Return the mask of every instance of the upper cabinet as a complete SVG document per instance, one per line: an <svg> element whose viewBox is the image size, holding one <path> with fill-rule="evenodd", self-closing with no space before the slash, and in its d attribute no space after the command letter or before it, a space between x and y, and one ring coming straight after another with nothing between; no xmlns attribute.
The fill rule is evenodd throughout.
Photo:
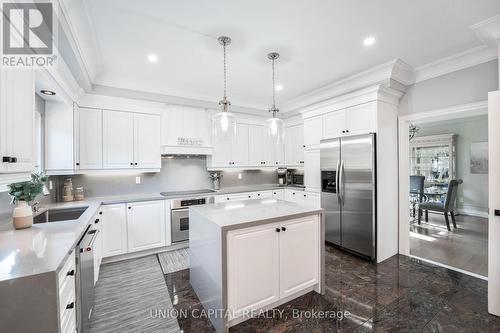
<svg viewBox="0 0 500 333"><path fill-rule="evenodd" d="M160 119L159 115L134 113L134 168L161 168L160 133Z"/></svg>
<svg viewBox="0 0 500 333"><path fill-rule="evenodd" d="M127 112L111 111L105 110L103 113L103 167L106 169L119 169L134 168L134 114Z"/></svg>
<svg viewBox="0 0 500 333"><path fill-rule="evenodd" d="M159 115L103 110L103 167L106 169L118 169L133 168L148 169L161 168L160 135L160 119Z"/></svg>
<svg viewBox="0 0 500 333"><path fill-rule="evenodd" d="M160 134L161 130L160 114L153 114L123 111L105 110L94 108L79 107L76 103L72 107L62 102L47 102L45 114L45 169L48 174L94 173L107 170L139 169L154 172L161 168Z"/></svg>
<svg viewBox="0 0 500 333"><path fill-rule="evenodd" d="M213 155L208 157L207 164L209 168L229 168L233 167L246 168L254 168L275 167L284 165L284 144L277 145L270 142L267 139L264 126L256 124L237 123L236 128L236 136L232 142L213 140Z"/></svg>
<svg viewBox="0 0 500 333"><path fill-rule="evenodd" d="M322 138L322 119L321 115L316 117L304 119L304 143L305 149L315 149L319 148L320 141Z"/></svg>
<svg viewBox="0 0 500 333"><path fill-rule="evenodd" d="M286 127L285 138L285 164L290 167L303 167L304 163L304 124L295 125Z"/></svg>
<svg viewBox="0 0 500 333"><path fill-rule="evenodd" d="M333 138L346 135L364 134L376 131L377 121L376 114L377 116L377 109L376 102L369 102L344 109L328 113L323 116L323 138Z"/></svg>
<svg viewBox="0 0 500 333"><path fill-rule="evenodd" d="M29 178L29 174L33 169L34 165L34 100L35 96L34 79L34 74L33 70L27 69L21 70L0 70L0 175L1 183L24 180Z"/></svg>
<svg viewBox="0 0 500 333"><path fill-rule="evenodd" d="M210 131L210 118L207 109L173 105L168 105L162 113L161 118L162 135L161 140L162 152L165 154L212 154L211 146L212 147Z"/></svg>
<svg viewBox="0 0 500 333"><path fill-rule="evenodd" d="M74 114L75 120L75 136L76 140L75 142L76 160L75 165L76 169L82 169L86 170L95 169L101 169L103 166L103 160L102 143L103 137L102 110L98 109L84 108L79 108L76 105Z"/></svg>

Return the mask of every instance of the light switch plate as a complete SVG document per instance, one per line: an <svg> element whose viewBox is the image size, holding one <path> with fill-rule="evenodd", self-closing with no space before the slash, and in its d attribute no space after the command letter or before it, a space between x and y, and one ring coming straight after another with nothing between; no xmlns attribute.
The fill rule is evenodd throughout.
<svg viewBox="0 0 500 333"><path fill-rule="evenodd" d="M240 173L238 173L238 179L241 180L242 178L242 174Z"/></svg>
<svg viewBox="0 0 500 333"><path fill-rule="evenodd" d="M141 178L142 177L138 176L136 177L135 178L135 183L137 184L141 184Z"/></svg>

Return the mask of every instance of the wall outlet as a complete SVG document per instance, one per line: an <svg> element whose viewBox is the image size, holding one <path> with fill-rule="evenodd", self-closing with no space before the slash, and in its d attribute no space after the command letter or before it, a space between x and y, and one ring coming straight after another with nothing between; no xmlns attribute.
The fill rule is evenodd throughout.
<svg viewBox="0 0 500 333"><path fill-rule="evenodd" d="M242 178L242 173L238 173L238 179L241 180Z"/></svg>
<svg viewBox="0 0 500 333"><path fill-rule="evenodd" d="M139 176L135 177L135 184L141 184L141 178L142 177Z"/></svg>

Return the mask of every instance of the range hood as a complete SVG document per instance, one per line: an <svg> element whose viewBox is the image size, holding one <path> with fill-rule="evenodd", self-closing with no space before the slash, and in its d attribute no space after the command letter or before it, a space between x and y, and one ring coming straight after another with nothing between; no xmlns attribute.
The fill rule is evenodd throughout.
<svg viewBox="0 0 500 333"><path fill-rule="evenodd" d="M161 148L161 154L164 155L213 155L213 148L205 146L183 145L163 145Z"/></svg>

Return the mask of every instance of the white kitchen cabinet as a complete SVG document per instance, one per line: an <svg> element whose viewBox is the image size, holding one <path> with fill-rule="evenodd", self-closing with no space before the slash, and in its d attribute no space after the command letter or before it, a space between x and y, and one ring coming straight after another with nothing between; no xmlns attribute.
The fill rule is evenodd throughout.
<svg viewBox="0 0 500 333"><path fill-rule="evenodd" d="M130 112L103 110L103 169L125 169L134 167L134 114Z"/></svg>
<svg viewBox="0 0 500 333"><path fill-rule="evenodd" d="M213 144L213 155L208 158L208 167L245 167L249 165L249 125L241 123L236 123L236 137L231 141L224 140L214 141Z"/></svg>
<svg viewBox="0 0 500 333"><path fill-rule="evenodd" d="M285 162L287 166L303 167L304 163L304 126L302 124L286 127L285 140Z"/></svg>
<svg viewBox="0 0 500 333"><path fill-rule="evenodd" d="M280 268L279 238L280 234L276 231L279 225L275 223L261 226L242 229L228 232L227 239L227 262L228 308L238 316L244 311L248 310L259 309L278 300L280 296L280 276L279 272Z"/></svg>
<svg viewBox="0 0 500 333"><path fill-rule="evenodd" d="M306 150L304 153L304 162L305 160L304 169L304 184L307 190L312 191L320 191L321 187L321 179L320 160L320 150Z"/></svg>
<svg viewBox="0 0 500 333"><path fill-rule="evenodd" d="M210 131L209 127L210 123L209 115L206 109L192 107L173 105L167 105L161 116L162 130L162 134L161 145L166 149L166 153L169 153L168 149L172 149L174 147L187 149L211 146ZM193 145L186 145L185 141L190 142L200 143Z"/></svg>
<svg viewBox="0 0 500 333"><path fill-rule="evenodd" d="M377 118L376 120L377 107L375 102L368 103L362 104L348 108L346 113L347 117L346 121L347 125L348 134L352 135L359 134L364 134L376 132L376 126Z"/></svg>
<svg viewBox="0 0 500 333"><path fill-rule="evenodd" d="M44 142L45 148L45 157L44 161L46 174L65 174L72 173L75 167L74 126L74 116L77 112L78 105L67 104L63 102L46 101L45 106ZM75 106L75 112L72 110Z"/></svg>
<svg viewBox="0 0 500 333"><path fill-rule="evenodd" d="M269 190L270 191L261 191L255 192L255 198L257 199L272 198L273 196L273 192Z"/></svg>
<svg viewBox="0 0 500 333"><path fill-rule="evenodd" d="M322 138L323 124L323 118L320 116L316 116L318 117L308 118L304 120L304 143L305 149L315 149L319 148L319 145ZM307 161L304 162L307 164Z"/></svg>
<svg viewBox="0 0 500 333"><path fill-rule="evenodd" d="M323 132L322 134L324 139L338 137L344 135L347 126L346 123L346 110L340 110L334 112L328 113L323 116Z"/></svg>
<svg viewBox="0 0 500 333"><path fill-rule="evenodd" d="M237 124L236 127L236 138L235 138L231 148L231 157L233 162L232 166L244 166L248 165L249 138L248 133L248 125L242 124Z"/></svg>
<svg viewBox="0 0 500 333"><path fill-rule="evenodd" d="M290 189L286 189L285 192L285 200L290 202L299 203L299 204L302 203L302 193L303 195L304 191Z"/></svg>
<svg viewBox="0 0 500 333"><path fill-rule="evenodd" d="M4 69L0 71L0 172L5 174L24 173L28 179L34 165L34 100L35 96L34 75L34 71L30 69L14 70ZM8 180L8 176L4 175L1 179Z"/></svg>
<svg viewBox="0 0 500 333"><path fill-rule="evenodd" d="M233 311L238 317L245 311L256 310L299 292L318 283L319 281L320 244L319 237L320 222L317 215L276 223L230 231L227 235L227 270L228 310Z"/></svg>
<svg viewBox="0 0 500 333"><path fill-rule="evenodd" d="M165 216L165 212L164 201L159 200L157 201L152 201L128 203L127 206L127 235L128 253L132 252L154 248L164 246L166 245Z"/></svg>
<svg viewBox="0 0 500 333"><path fill-rule="evenodd" d="M248 125L249 151L248 155L249 165L254 166L266 166L266 162L268 165L270 162L268 147L265 140L265 135L264 126L254 125Z"/></svg>
<svg viewBox="0 0 500 333"><path fill-rule="evenodd" d="M319 232L319 223L317 215L289 221L280 224L281 230L279 237L280 294L280 298L286 297L315 284L319 282L319 255L320 251Z"/></svg>
<svg viewBox="0 0 500 333"><path fill-rule="evenodd" d="M115 204L113 205L104 205L101 209L102 213L101 218L102 241L103 245L102 250L102 256L107 257L127 253L127 223L126 204Z"/></svg>
<svg viewBox="0 0 500 333"><path fill-rule="evenodd" d="M314 192L305 192L304 195L305 195L303 200L304 204L308 206L317 208L321 208L320 193Z"/></svg>
<svg viewBox="0 0 500 333"><path fill-rule="evenodd" d="M377 121L376 117L377 109L375 102L370 102L325 114L323 117L323 138L333 138L348 135L366 134L376 131L376 127Z"/></svg>
<svg viewBox="0 0 500 333"><path fill-rule="evenodd" d="M133 150L134 158L134 168L149 169L161 169L160 133L161 129L160 124L160 115L148 114L134 113L134 133L133 131L134 139L134 146Z"/></svg>
<svg viewBox="0 0 500 333"><path fill-rule="evenodd" d="M272 190L272 197L276 199L283 200L285 200L285 190L283 189Z"/></svg>
<svg viewBox="0 0 500 333"><path fill-rule="evenodd" d="M87 170L94 169L100 169L103 167L102 152L103 154L102 147L103 143L102 138L103 129L102 125L102 110L89 108L75 108L75 134L76 140L75 144L76 156L75 168Z"/></svg>
<svg viewBox="0 0 500 333"><path fill-rule="evenodd" d="M238 201L245 200L254 199L256 194L255 192L243 192L245 193L240 193L224 195L220 195L215 197L215 203L227 202L232 201Z"/></svg>

